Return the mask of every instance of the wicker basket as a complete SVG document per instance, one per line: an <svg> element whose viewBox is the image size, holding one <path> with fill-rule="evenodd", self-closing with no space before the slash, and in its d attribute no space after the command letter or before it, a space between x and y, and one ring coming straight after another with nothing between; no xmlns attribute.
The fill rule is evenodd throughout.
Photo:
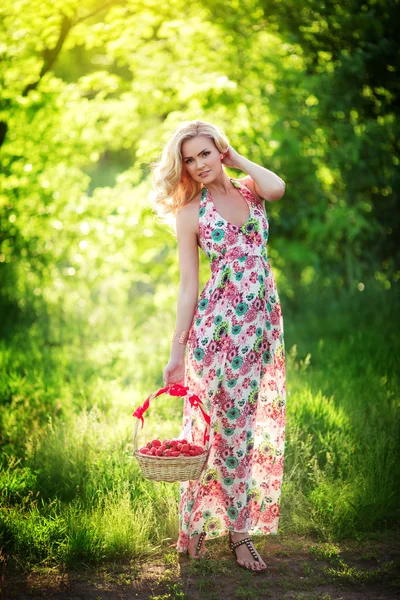
<svg viewBox="0 0 400 600"><path fill-rule="evenodd" d="M139 420L141 419L143 428L143 414L149 406L150 400L162 393L168 393L174 396L183 396L188 395L192 406L200 408L206 423L209 423L208 415L203 411L200 400L185 387L176 384L168 386L149 396L143 406L138 408L133 414L137 419L135 424L134 439L134 455L137 459L143 475L145 478L158 481L173 482L178 481L197 480L200 475L208 456L209 450L204 451L202 454L190 457L182 456L178 457L150 456L139 453L137 441L138 435ZM205 429L204 441L209 439Z"/></svg>

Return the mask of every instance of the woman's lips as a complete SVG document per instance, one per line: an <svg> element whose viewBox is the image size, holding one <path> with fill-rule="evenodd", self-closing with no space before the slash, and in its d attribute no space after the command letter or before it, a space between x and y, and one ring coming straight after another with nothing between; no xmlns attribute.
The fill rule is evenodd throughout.
<svg viewBox="0 0 400 600"><path fill-rule="evenodd" d="M207 170L209 171L206 171L199 175L201 177L206 177L211 171L212 170Z"/></svg>

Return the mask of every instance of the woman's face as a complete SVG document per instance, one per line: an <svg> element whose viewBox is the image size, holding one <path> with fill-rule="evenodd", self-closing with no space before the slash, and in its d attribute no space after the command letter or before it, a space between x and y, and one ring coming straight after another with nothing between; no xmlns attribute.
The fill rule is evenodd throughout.
<svg viewBox="0 0 400 600"><path fill-rule="evenodd" d="M214 180L216 176L222 171L221 160L221 154L216 147L213 139L203 135L184 141L181 148L184 168L193 179L199 182L209 182Z"/></svg>

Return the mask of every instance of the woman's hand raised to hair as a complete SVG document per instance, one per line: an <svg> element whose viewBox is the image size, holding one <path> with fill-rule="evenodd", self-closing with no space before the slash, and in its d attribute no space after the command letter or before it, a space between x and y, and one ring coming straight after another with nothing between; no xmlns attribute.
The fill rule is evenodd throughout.
<svg viewBox="0 0 400 600"><path fill-rule="evenodd" d="M182 385L184 381L185 367L185 363L184 358L170 358L168 363L164 370L163 377L164 384L167 385L178 383L182 383Z"/></svg>
<svg viewBox="0 0 400 600"><path fill-rule="evenodd" d="M222 158L221 162L226 166L234 168L240 168L240 160L242 157L240 154L229 145L228 148L228 152L227 150L224 154L224 158Z"/></svg>

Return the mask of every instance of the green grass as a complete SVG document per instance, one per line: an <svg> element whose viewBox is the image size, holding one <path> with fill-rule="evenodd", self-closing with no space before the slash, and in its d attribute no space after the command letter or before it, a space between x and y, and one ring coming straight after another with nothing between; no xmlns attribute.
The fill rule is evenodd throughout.
<svg viewBox="0 0 400 600"><path fill-rule="evenodd" d="M41 338L37 325L0 343L0 443L2 448L0 482L0 538L4 559L17 566L54 565L78 566L98 561L145 557L163 550L177 538L178 484L155 483L143 479L132 456L133 426L132 410L162 384L162 371L168 358L168 344L173 312L170 307L162 320L151 319L135 332L135 340L102 343L94 336L84 344L51 345ZM399 342L394 321L397 291L381 291L371 285L371 291L334 298L303 299L301 313L283 305L287 359L288 420L280 528L282 533L316 534L327 544L322 550L316 546L315 555L335 557L335 540L348 536L359 539L374 532L384 532L399 525L399 391L397 358ZM180 430L182 400L162 396L153 402L138 442L157 436L177 435ZM154 345L154 330L161 339L149 358L150 339ZM329 575L356 579L358 575L338 572ZM237 590L240 597L251 592Z"/></svg>

